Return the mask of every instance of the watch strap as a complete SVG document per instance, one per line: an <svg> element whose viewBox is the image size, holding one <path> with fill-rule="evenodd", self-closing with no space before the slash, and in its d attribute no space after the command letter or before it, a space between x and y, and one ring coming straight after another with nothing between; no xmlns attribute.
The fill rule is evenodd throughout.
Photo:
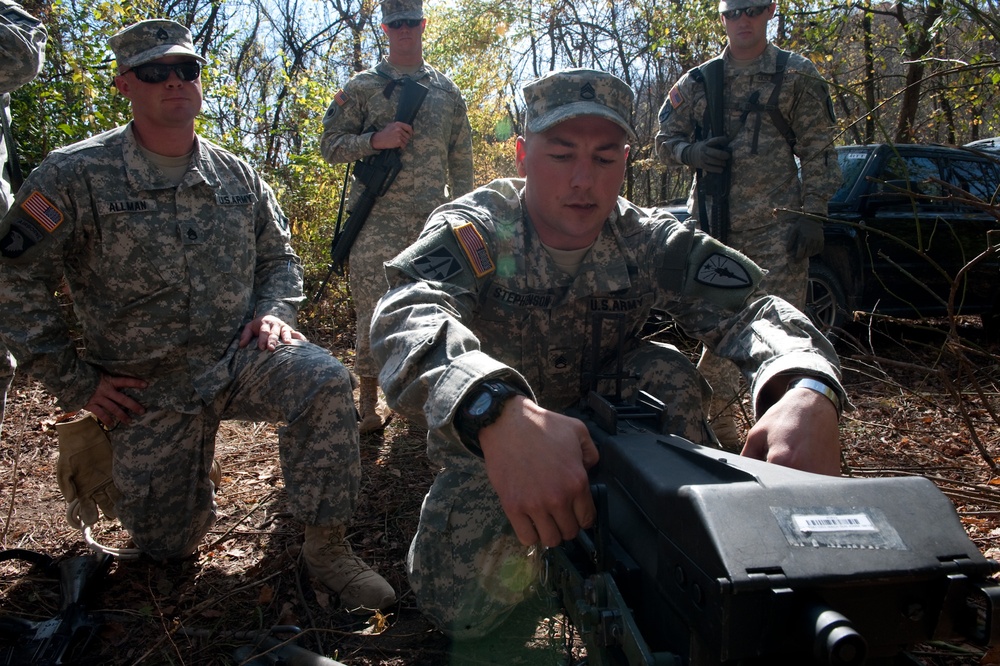
<svg viewBox="0 0 1000 666"><path fill-rule="evenodd" d="M833 404L835 408L839 419L842 413L842 407L840 398L835 390L826 383L813 377L799 377L792 380L788 383L787 390L795 388L803 388L811 390L821 394L828 398Z"/></svg>

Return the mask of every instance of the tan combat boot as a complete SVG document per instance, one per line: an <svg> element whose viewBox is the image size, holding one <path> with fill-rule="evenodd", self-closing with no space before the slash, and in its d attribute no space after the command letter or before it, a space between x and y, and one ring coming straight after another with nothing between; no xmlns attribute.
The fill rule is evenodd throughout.
<svg viewBox="0 0 1000 666"><path fill-rule="evenodd" d="M710 425L718 440L724 450L734 453L741 453L743 446L743 441L736 423L737 409L735 405L726 405L710 420Z"/></svg>
<svg viewBox="0 0 1000 666"><path fill-rule="evenodd" d="M359 427L359 434L367 434L383 430L390 419L383 420L377 410L378 396L377 379L373 377L364 377L360 378L359 400L361 421Z"/></svg>
<svg viewBox="0 0 1000 666"><path fill-rule="evenodd" d="M390 584L354 554L345 537L345 527L342 523L328 526L306 526L302 553L310 573L332 591L339 595L341 605L349 611L362 613L385 609L395 603L396 595Z"/></svg>

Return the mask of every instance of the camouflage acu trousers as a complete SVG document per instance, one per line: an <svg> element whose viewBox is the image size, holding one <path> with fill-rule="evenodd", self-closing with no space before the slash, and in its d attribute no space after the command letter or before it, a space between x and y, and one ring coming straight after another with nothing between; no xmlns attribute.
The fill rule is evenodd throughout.
<svg viewBox="0 0 1000 666"><path fill-rule="evenodd" d="M457 639L473 639L485 635L502 623L518 604L526 599L539 577L540 553L536 548L527 548L519 542L487 477L485 466L480 466L477 474L450 468L445 464L424 500L417 532L411 544L407 563L410 582L421 610L443 631ZM667 411L664 429L700 443L708 443L710 436L705 416L710 390L689 359L671 345L644 343L625 359L625 370L640 375L639 385L666 403Z"/></svg>
<svg viewBox="0 0 1000 666"><path fill-rule="evenodd" d="M230 366L232 383L218 398L193 415L146 406L148 411L111 431L114 482L123 495L116 508L122 523L140 549L157 560L184 557L192 553L217 516L213 487L209 479L217 431L221 420L284 422L278 431L278 454L292 514L306 524L319 525L347 521L354 511L360 480L360 465L357 424L348 370L324 349L310 343L297 341L279 346L273 353L258 351L255 345L238 350Z"/></svg>

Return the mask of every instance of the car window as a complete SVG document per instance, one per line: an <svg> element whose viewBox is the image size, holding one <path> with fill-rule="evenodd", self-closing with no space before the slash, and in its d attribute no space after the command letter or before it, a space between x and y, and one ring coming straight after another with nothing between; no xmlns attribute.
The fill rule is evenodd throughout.
<svg viewBox="0 0 1000 666"><path fill-rule="evenodd" d="M940 168L936 160L930 157L908 156L902 156L898 154L889 154L877 178L879 191L891 192L908 191L924 196L939 197L944 195L944 188L940 182L943 178Z"/></svg>
<svg viewBox="0 0 1000 666"><path fill-rule="evenodd" d="M838 159L843 178L841 187L831 198L831 202L845 202L870 156L870 150L855 148L846 148L838 151Z"/></svg>
<svg viewBox="0 0 1000 666"><path fill-rule="evenodd" d="M996 166L982 161L956 159L952 161L952 171L950 182L956 186L983 201L995 204L1000 198L998 191L1000 187L1000 175Z"/></svg>

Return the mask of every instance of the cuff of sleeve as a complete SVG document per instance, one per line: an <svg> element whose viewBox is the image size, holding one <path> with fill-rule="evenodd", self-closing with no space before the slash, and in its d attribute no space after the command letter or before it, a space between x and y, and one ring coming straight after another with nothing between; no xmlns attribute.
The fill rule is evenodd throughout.
<svg viewBox="0 0 1000 666"><path fill-rule="evenodd" d="M816 377L833 389L840 401L841 411L851 411L853 407L840 381L837 369L818 354L806 351L799 351L783 355L762 369L758 375L752 390L755 418L760 418L774 402L764 402L761 389L766 386L770 380L780 375L802 375ZM780 394L774 397L774 401L780 398Z"/></svg>
<svg viewBox="0 0 1000 666"><path fill-rule="evenodd" d="M515 370L477 350L466 353L452 360L429 394L425 409L428 428L432 430L441 430L444 435L457 441L460 437L451 422L459 405L476 385L487 379L501 379L523 391L530 399L534 400L534 395L525 379Z"/></svg>
<svg viewBox="0 0 1000 666"><path fill-rule="evenodd" d="M280 319L287 324L295 326L297 321L297 307L282 301L270 301L258 303L255 313L255 317L262 317L268 315L274 316Z"/></svg>

